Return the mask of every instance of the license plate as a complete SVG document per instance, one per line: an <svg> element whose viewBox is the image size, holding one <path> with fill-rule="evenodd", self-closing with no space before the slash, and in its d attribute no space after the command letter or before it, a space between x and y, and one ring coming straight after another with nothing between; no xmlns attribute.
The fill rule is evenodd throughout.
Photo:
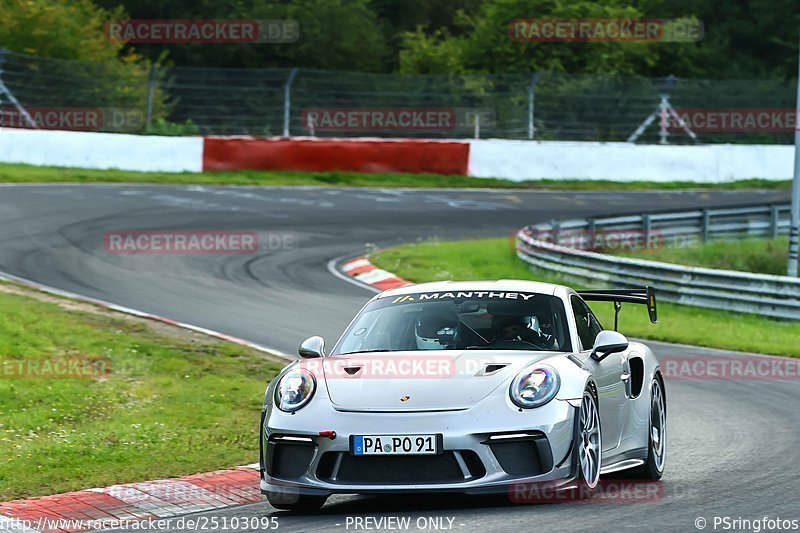
<svg viewBox="0 0 800 533"><path fill-rule="evenodd" d="M352 437L351 450L354 455L435 455L439 453L441 448L438 436L434 434L424 434L420 435L360 435Z"/></svg>

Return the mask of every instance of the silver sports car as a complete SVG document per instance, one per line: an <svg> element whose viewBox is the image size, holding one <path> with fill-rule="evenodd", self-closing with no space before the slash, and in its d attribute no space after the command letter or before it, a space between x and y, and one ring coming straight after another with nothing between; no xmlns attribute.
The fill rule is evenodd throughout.
<svg viewBox="0 0 800 533"><path fill-rule="evenodd" d="M328 354L320 337L311 337L299 347L301 359L288 365L267 389L261 417L260 444L261 490L276 508L298 510L319 508L332 493L353 493L443 491L470 493L506 492L519 485L592 490L602 474L624 470L647 479L660 479L664 470L666 450L666 400L664 383L656 357L646 345L630 341L615 330L604 330L586 301L612 302L618 315L622 302L645 304L652 322L657 321L653 289L576 291L564 286L525 281L503 280L491 282L446 282L412 285L380 293L366 304Z"/></svg>

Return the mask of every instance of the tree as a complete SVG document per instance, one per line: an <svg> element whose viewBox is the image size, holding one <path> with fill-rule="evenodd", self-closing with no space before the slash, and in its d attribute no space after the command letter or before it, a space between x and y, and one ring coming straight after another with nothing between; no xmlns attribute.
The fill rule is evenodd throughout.
<svg viewBox="0 0 800 533"><path fill-rule="evenodd" d="M99 61L118 61L121 57L125 62L138 61L140 57L130 52L122 52L123 43L114 42L106 38L104 26L107 21L125 18L123 8L117 8L109 11L98 7L89 0L0 0L0 45L10 50L33 55L54 58Z"/></svg>
<svg viewBox="0 0 800 533"><path fill-rule="evenodd" d="M0 46L15 52L47 58L17 59L17 66L4 75L4 81L26 107L121 108L138 111L143 117L147 98L147 82L151 63L133 50L123 48L124 44L107 38L104 25L109 21L128 18L122 8L107 10L97 6L89 0L0 0ZM154 118L165 117L168 112L165 93L159 90L154 93Z"/></svg>
<svg viewBox="0 0 800 533"><path fill-rule="evenodd" d="M607 0L602 3L586 0L576 2L567 0L499 0L483 2L479 13L475 15L462 14L458 22L469 30L453 36L447 30L430 35L420 30L405 34L404 48L400 56L400 71L408 73L434 72L443 69L453 69L458 72L518 72L545 71L601 74L654 74L659 71L670 73L678 64L691 65L691 57L697 53L695 43L611 42L535 42L515 41L508 35L509 23L516 19L537 18L624 18L631 19L648 17L643 11L619 0ZM666 64L661 60L665 48L679 50L679 54L671 64Z"/></svg>
<svg viewBox="0 0 800 533"><path fill-rule="evenodd" d="M288 2L277 0L170 0L96 0L99 4L109 7L122 3L132 19L208 19L295 20L299 25L300 38L294 43L250 43L130 44L127 49L134 49L154 60L166 49L171 62L179 66L230 67L250 68L293 67L374 72L386 71L389 50L381 23L367 0L295 0Z"/></svg>

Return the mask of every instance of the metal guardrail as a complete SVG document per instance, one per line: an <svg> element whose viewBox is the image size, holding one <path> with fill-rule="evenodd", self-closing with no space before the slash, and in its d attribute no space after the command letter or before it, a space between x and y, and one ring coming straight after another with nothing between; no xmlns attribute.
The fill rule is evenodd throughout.
<svg viewBox="0 0 800 533"><path fill-rule="evenodd" d="M599 283L621 287L655 286L661 300L701 307L756 314L778 318L800 320L800 278L685 266L653 261L621 257L591 251L615 246L648 247L659 245L676 245L707 240L752 237L770 237L789 232L789 204L779 205L696 210L690 211L585 219L574 219L527 226L517 233L517 254L524 261L533 266L551 271L595 285Z"/></svg>

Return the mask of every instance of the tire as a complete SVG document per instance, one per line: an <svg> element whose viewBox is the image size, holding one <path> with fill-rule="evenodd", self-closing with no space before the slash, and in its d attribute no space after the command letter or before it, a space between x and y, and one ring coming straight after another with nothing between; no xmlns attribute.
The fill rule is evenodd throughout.
<svg viewBox="0 0 800 533"><path fill-rule="evenodd" d="M646 462L636 472L639 478L653 480L660 480L664 472L667 448L667 441L666 398L664 384L660 374L656 374L651 384L650 407L650 420L648 426L648 454Z"/></svg>
<svg viewBox="0 0 800 533"><path fill-rule="evenodd" d="M297 512L312 512L320 510L326 501L328 496L299 495L295 494L290 494L279 492L267 492L267 498L270 504L276 509Z"/></svg>
<svg viewBox="0 0 800 533"><path fill-rule="evenodd" d="M599 483L601 463L602 437L598 404L596 395L591 387L587 387L583 395L580 410L579 432L577 438L576 446L578 451L578 478L580 494L589 496Z"/></svg>

